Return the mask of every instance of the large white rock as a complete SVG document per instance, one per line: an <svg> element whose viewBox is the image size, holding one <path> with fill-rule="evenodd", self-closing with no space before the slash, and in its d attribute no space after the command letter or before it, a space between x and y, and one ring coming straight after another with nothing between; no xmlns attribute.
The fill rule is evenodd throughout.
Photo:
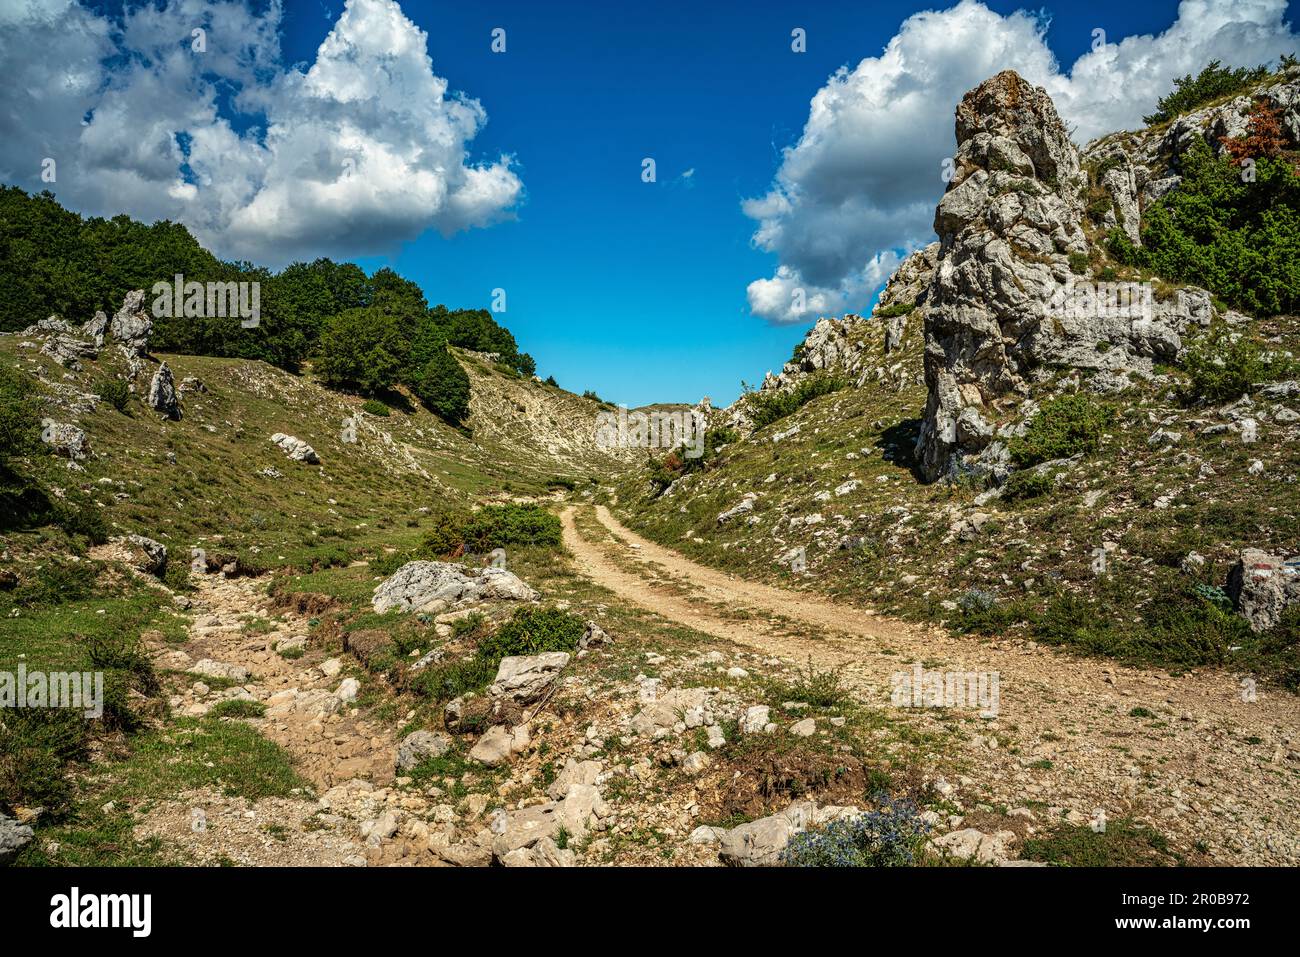
<svg viewBox="0 0 1300 957"><path fill-rule="evenodd" d="M570 660L570 654L563 652L548 652L530 656L509 656L502 659L496 677L488 689L489 696L509 698L522 705L531 703L541 698Z"/></svg>
<svg viewBox="0 0 1300 957"><path fill-rule="evenodd" d="M474 570L452 563L429 561L414 561L406 564L392 576L376 587L371 605L378 614L394 609L406 612L423 610L440 601L449 604L491 599L531 601L539 597L538 593L512 573L503 569L491 568Z"/></svg>
<svg viewBox="0 0 1300 957"><path fill-rule="evenodd" d="M318 464L320 460L314 449L305 442L293 436L282 433L276 433L271 436L271 441L282 449L289 458L309 464Z"/></svg>

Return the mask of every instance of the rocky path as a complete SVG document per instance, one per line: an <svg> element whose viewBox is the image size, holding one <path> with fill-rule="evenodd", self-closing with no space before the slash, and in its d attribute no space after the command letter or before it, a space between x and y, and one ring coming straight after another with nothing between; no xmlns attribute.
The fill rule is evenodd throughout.
<svg viewBox="0 0 1300 957"><path fill-rule="evenodd" d="M587 539L579 531L573 506L563 513L564 538L581 573L626 600L690 628L798 662L811 658L820 667L843 667L846 682L862 700L890 709L891 676L923 661L927 671L997 673L1000 695L997 718L980 723L959 758L971 790L991 804L1017 806L1036 801L1061 810L1069 820L1083 824L1102 810L1108 819L1130 816L1160 829L1176 848L1199 860L1252 865L1300 864L1300 811L1294 799L1300 788L1300 698L1261 687L1250 701L1238 677L1218 670L1175 676L1158 671L1129 668L1104 660L1075 658L1022 641L980 641L878 617L865 610L736 578L689 560L634 533L598 505L593 514L607 533ZM926 721L934 709L892 708L898 720Z"/></svg>
<svg viewBox="0 0 1300 957"><path fill-rule="evenodd" d="M355 701L360 684L346 673L345 659L330 656L308 644L306 619L289 611L268 609L264 580L199 575L188 642L152 648L158 668L187 673L188 687L170 699L174 714L199 718L227 700L259 702L265 709L262 717L243 719L288 752L295 770L320 798L308 795L250 801L208 789L184 793L150 808L139 827L140 836L160 836L184 848L202 862L224 859L243 864L351 865L400 862L406 850L395 826L405 800L394 788L395 729L360 717Z"/></svg>

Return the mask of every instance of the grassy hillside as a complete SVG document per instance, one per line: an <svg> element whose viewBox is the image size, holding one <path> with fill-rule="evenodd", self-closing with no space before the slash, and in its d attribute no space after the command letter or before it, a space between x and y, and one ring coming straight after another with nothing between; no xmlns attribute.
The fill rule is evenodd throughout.
<svg viewBox="0 0 1300 957"><path fill-rule="evenodd" d="M161 354L179 382L191 376L202 382L203 391L185 391L183 418L172 422L151 411L142 400L153 365L139 379L122 412L93 395L124 372L123 362L108 349L78 372L67 372L14 336L0 337L0 359L30 372L38 380L40 415L84 429L92 454L77 467L41 449L17 462L18 471L32 475L55 494L79 492L91 498L113 534L140 533L164 543L172 554L187 562L190 547L241 554L253 567L338 560L401 538L417 536L431 509L494 497L543 493L558 480L587 483L614 464L593 445L595 403L492 365L473 353L458 353L472 381L471 415L465 429L454 429L401 393L390 394L386 406L368 406L381 414L363 411L363 399L321 388L310 376L295 376L261 362ZM292 461L269 438L280 431L295 436L317 450L319 466ZM343 441L348 419L355 420L355 442Z"/></svg>
<svg viewBox="0 0 1300 957"><path fill-rule="evenodd" d="M1023 470L1002 491L919 480L911 458L926 392L906 370L920 371L920 321L909 323L901 350L883 355L884 324L877 316L854 334L878 363L904 366L896 384L867 375L863 385L826 394L721 450L661 493L645 471L623 477L611 498L621 519L647 536L695 558L742 574L835 595L913 619L946 621L953 629L1057 644L1067 649L1178 668L1212 664L1271 675L1293 686L1300 680L1300 623L1294 616L1272 635L1255 636L1231 610L1222 588L1242 546L1292 554L1300 537L1300 447L1297 443L1300 391L1283 387L1210 403L1187 394L1231 377L1218 359L1195 371L1173 369L1115 396L1090 391L1088 375L1063 371L1040 388L1045 410L1030 435L1054 440L1052 396L1085 395L1085 406L1107 411L1108 421L1095 452L1063 447L1057 462ZM1250 328L1238 351L1254 339L1273 352L1300 354L1300 320L1275 316ZM755 495L752 511L718 522L747 495ZM1258 441L1243 442L1241 419L1257 420ZM1105 573L1094 571L1098 549L1106 549ZM798 548L806 558L806 571L792 570Z"/></svg>

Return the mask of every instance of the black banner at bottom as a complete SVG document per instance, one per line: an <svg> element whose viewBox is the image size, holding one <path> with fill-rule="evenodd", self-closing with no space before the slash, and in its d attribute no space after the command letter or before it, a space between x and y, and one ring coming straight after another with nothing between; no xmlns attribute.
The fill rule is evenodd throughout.
<svg viewBox="0 0 1300 957"><path fill-rule="evenodd" d="M1282 929L1291 873L1266 869L1088 870L1029 868L954 868L883 870L566 869L562 870L450 869L198 869L0 870L0 907L9 934L113 940L118 946L244 940L254 928L259 945L374 941L376 931L399 935L431 918L446 922L440 936L457 926L489 928L496 946L514 934L532 941L545 926L578 920L586 931L625 930L640 918L663 931L687 929L696 945L714 929L731 946L750 936L763 944L781 920L798 920L802 936L841 935L843 918L869 922L876 932L893 925L909 934L995 933L989 940L1039 942L1044 932L1069 941L1126 938L1184 940L1195 934L1231 945L1243 934Z"/></svg>

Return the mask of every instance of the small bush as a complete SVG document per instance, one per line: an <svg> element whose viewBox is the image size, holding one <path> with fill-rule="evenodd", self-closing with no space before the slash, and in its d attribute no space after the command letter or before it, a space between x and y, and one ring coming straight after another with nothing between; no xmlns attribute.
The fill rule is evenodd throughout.
<svg viewBox="0 0 1300 957"><path fill-rule="evenodd" d="M1011 502L1031 500L1050 494L1054 490L1055 484L1053 475L1030 470L1021 470L1013 473L1002 487L1004 501Z"/></svg>
<svg viewBox="0 0 1300 957"><path fill-rule="evenodd" d="M461 542L467 550L481 552L508 546L535 545L558 546L563 538L559 518L540 506L507 504L487 506L471 516L460 531Z"/></svg>
<svg viewBox="0 0 1300 957"><path fill-rule="evenodd" d="M100 399L108 403L119 412L126 414L130 397L129 389L125 381L118 379L109 379L102 382L97 386L96 393Z"/></svg>
<svg viewBox="0 0 1300 957"><path fill-rule="evenodd" d="M30 376L18 369L5 365L0 367L0 466L9 457L30 452L39 447L39 414L32 397L35 393L34 383Z"/></svg>
<svg viewBox="0 0 1300 957"><path fill-rule="evenodd" d="M1018 467L1024 468L1048 461L1066 458L1079 454L1091 454L1098 449L1103 435L1114 419L1114 409L1097 404L1086 396L1077 394L1058 397L1045 403L1032 418L1024 434L1013 438L1007 446L1012 459Z"/></svg>
<svg viewBox="0 0 1300 957"><path fill-rule="evenodd" d="M761 428L791 414L815 398L843 389L847 383L838 376L823 374L808 378L798 384L794 389L777 391L752 393L750 404L750 414L756 428Z"/></svg>
<svg viewBox="0 0 1300 957"><path fill-rule="evenodd" d="M228 699L218 703L208 711L207 716L214 718L260 718L264 716L267 707L261 702L242 699Z"/></svg>
<svg viewBox="0 0 1300 957"><path fill-rule="evenodd" d="M1220 60L1214 59L1195 78L1190 73L1175 80L1175 89L1158 101L1156 113L1142 117L1145 123L1152 125L1165 122L1217 99L1242 92L1268 76L1269 70L1263 66L1252 69L1223 67Z"/></svg>
<svg viewBox="0 0 1300 957"><path fill-rule="evenodd" d="M848 692L842 683L842 669L817 670L810 656L806 669L796 669L795 681L779 684L778 692L783 701L802 701L817 707L831 708L842 704L848 697Z"/></svg>
<svg viewBox="0 0 1300 957"><path fill-rule="evenodd" d="M68 774L70 762L86 756L90 724L79 711L51 708L13 709L0 712L0 805L11 807L23 805L44 807L56 813L67 803L72 791Z"/></svg>
<svg viewBox="0 0 1300 957"><path fill-rule="evenodd" d="M437 701L445 701L482 689L495 678L499 661L495 662L478 657L471 657L430 664L411 681L412 691Z"/></svg>
<svg viewBox="0 0 1300 957"><path fill-rule="evenodd" d="M362 405L362 411L374 416L383 417L387 417L391 414L389 407L381 401L374 399L367 399Z"/></svg>
<svg viewBox="0 0 1300 957"><path fill-rule="evenodd" d="M950 622L951 627L963 633L997 635L1026 618L1024 611L1017 603L1001 603L993 593L973 588L962 595L957 602L958 607Z"/></svg>
<svg viewBox="0 0 1300 957"><path fill-rule="evenodd" d="M1202 401L1213 403L1229 401L1251 393L1259 385L1294 375L1300 367L1286 357L1268 354L1258 342L1241 335L1232 342L1223 327L1219 327L1194 343L1185 354L1182 365L1190 380L1182 391L1181 398L1189 404Z"/></svg>
<svg viewBox="0 0 1300 957"><path fill-rule="evenodd" d="M875 318L884 319L892 318L909 314L915 309L915 302L911 303L897 303L877 310L875 314Z"/></svg>
<svg viewBox="0 0 1300 957"><path fill-rule="evenodd" d="M782 861L789 866L804 867L896 867L913 865L920 854L929 827L920 817L914 805L905 801L893 801L885 799L879 809L857 817L832 821L822 831L807 831L795 835L781 854Z"/></svg>
<svg viewBox="0 0 1300 957"><path fill-rule="evenodd" d="M494 633L481 642L478 649L478 657L498 664L503 657L529 655L555 651L574 652L585 630L584 620L576 615L553 608L525 608L518 611Z"/></svg>

